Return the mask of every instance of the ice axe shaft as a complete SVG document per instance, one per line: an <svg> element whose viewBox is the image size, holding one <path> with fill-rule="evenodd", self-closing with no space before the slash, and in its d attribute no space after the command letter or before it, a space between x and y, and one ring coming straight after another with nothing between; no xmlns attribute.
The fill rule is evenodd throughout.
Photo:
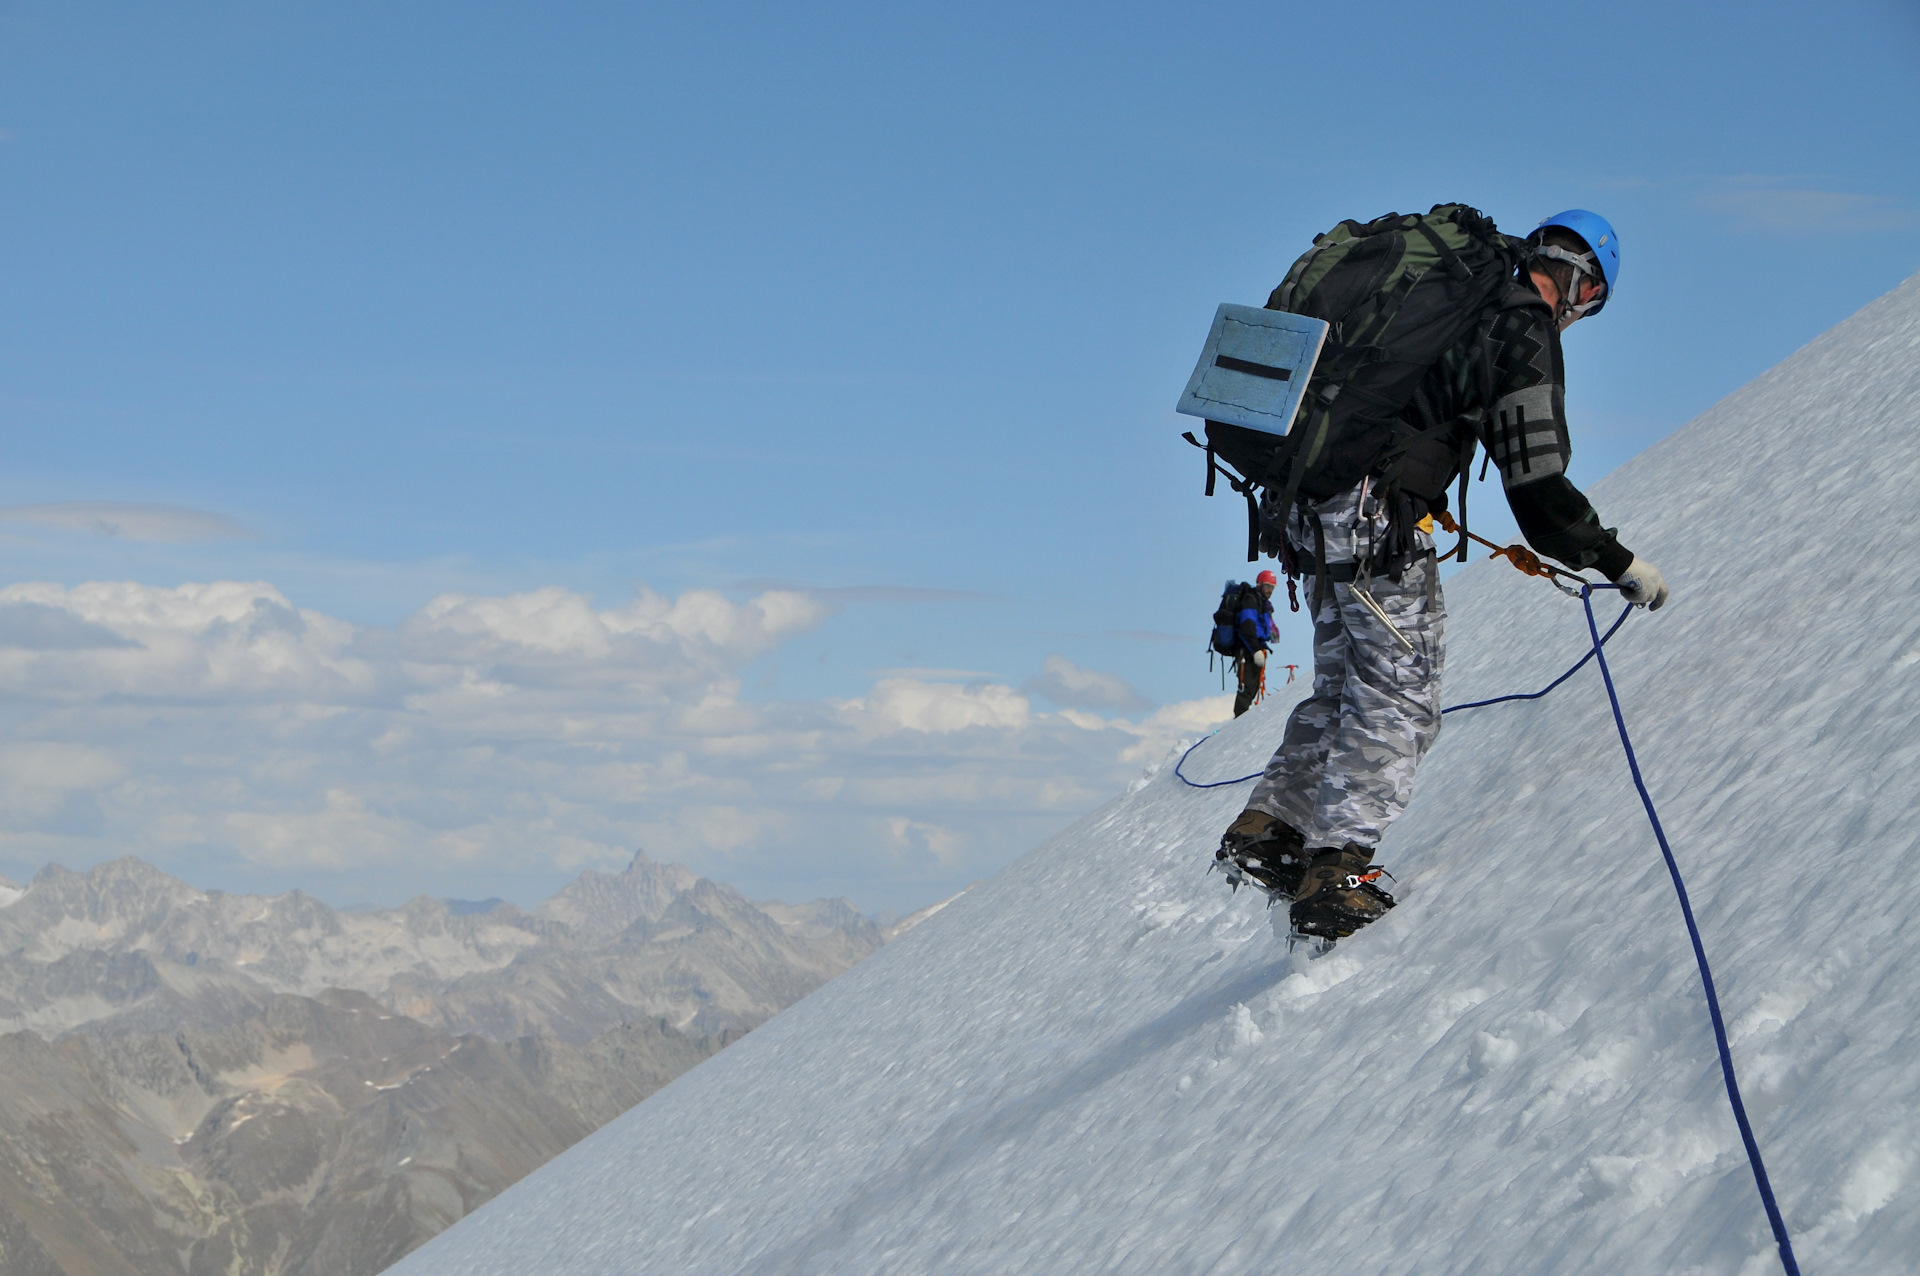
<svg viewBox="0 0 1920 1276"><path fill-rule="evenodd" d="M1356 583L1351 586L1353 592L1368 608L1406 649L1411 654L1416 654L1416 649L1410 640L1401 633L1384 610L1365 588Z"/></svg>

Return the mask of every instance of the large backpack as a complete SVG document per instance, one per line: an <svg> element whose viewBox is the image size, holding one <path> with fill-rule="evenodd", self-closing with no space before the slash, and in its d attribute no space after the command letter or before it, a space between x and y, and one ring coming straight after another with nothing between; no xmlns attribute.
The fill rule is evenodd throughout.
<svg viewBox="0 0 1920 1276"><path fill-rule="evenodd" d="M1221 655L1231 657L1239 655L1240 645L1238 630L1238 619L1241 598L1248 585L1244 582L1228 579L1219 604L1213 616L1214 625L1211 638L1211 649Z"/></svg>
<svg viewBox="0 0 1920 1276"><path fill-rule="evenodd" d="M1258 614L1262 600L1255 585L1230 579L1226 582L1220 603L1213 616L1214 625L1210 644L1213 651L1228 657L1238 657L1245 651L1238 628L1241 612L1252 606ZM1269 630L1259 636L1270 641L1273 635L1269 621L1256 627ZM1249 595L1254 600L1249 604Z"/></svg>
<svg viewBox="0 0 1920 1276"><path fill-rule="evenodd" d="M1264 548L1297 574L1283 529L1297 498L1324 499L1352 487L1369 472L1379 475L1379 489L1389 500L1410 492L1436 507L1445 505L1445 484L1456 471L1465 474L1477 437L1476 420L1431 420L1417 393L1429 368L1473 331L1481 317L1499 303L1531 249L1525 241L1502 234L1490 219L1466 205L1441 204L1424 215L1389 214L1362 225L1348 219L1317 238L1270 296L1266 308L1319 317L1332 325L1300 408L1284 437L1210 420L1206 424L1210 494L1216 456L1239 471L1226 477L1249 503L1249 562ZM1472 358L1489 391L1492 373L1487 353L1478 349Z"/></svg>

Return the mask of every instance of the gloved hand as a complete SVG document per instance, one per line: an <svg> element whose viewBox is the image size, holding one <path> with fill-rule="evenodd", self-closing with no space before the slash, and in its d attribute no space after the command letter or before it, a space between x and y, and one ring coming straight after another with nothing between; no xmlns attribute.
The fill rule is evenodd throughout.
<svg viewBox="0 0 1920 1276"><path fill-rule="evenodd" d="M1668 599L1669 589L1657 567L1636 556L1626 570L1616 581L1623 599L1637 606L1644 606L1650 611L1659 609Z"/></svg>
<svg viewBox="0 0 1920 1276"><path fill-rule="evenodd" d="M1255 650L1252 654L1252 660L1255 665L1263 668L1267 664L1268 653L1264 650Z"/></svg>

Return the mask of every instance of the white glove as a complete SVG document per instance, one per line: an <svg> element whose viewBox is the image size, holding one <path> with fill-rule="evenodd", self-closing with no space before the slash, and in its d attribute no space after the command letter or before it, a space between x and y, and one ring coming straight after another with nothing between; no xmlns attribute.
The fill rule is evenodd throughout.
<svg viewBox="0 0 1920 1276"><path fill-rule="evenodd" d="M1252 654L1253 663L1257 666L1264 667L1267 662L1268 653L1264 650L1255 650Z"/></svg>
<svg viewBox="0 0 1920 1276"><path fill-rule="evenodd" d="M1622 598L1633 605L1644 606L1650 611L1659 609L1668 599L1669 589L1657 567L1636 556L1627 569L1617 580Z"/></svg>

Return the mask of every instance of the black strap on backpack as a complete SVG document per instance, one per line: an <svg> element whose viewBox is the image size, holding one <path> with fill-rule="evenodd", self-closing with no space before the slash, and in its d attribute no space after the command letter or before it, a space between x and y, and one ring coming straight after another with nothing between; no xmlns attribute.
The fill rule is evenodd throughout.
<svg viewBox="0 0 1920 1276"><path fill-rule="evenodd" d="M1244 496L1248 510L1248 562L1257 562L1260 536L1260 513L1256 492L1258 484L1220 465L1211 442L1203 444L1190 431L1182 433L1182 437L1191 444L1204 450L1206 454L1207 468L1205 496L1214 496L1216 474L1225 477L1233 490Z"/></svg>

